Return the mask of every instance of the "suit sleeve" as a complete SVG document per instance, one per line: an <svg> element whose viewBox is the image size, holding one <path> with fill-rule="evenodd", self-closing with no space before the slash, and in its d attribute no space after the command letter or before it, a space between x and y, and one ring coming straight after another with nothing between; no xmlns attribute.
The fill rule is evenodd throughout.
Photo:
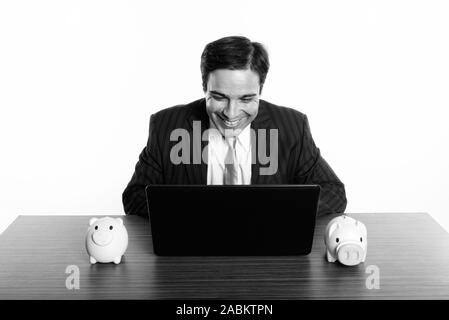
<svg viewBox="0 0 449 320"><path fill-rule="evenodd" d="M333 213L343 213L346 207L347 203L344 184L340 180L330 166L321 155L313 140L307 117L303 114L303 127L302 142L299 146L299 164L298 169L295 175L295 179L298 183L309 184L315 184L320 185L321 189L317 216L321 216Z"/></svg>
<svg viewBox="0 0 449 320"><path fill-rule="evenodd" d="M153 114L150 119L149 130L149 135L146 147L142 151L139 156L139 159L135 167L135 170L130 181L122 194L122 199L125 213L128 215L137 215L147 217L148 213L145 190L145 187L150 184L163 184L163 169L160 150L158 144L156 122L155 117Z"/></svg>

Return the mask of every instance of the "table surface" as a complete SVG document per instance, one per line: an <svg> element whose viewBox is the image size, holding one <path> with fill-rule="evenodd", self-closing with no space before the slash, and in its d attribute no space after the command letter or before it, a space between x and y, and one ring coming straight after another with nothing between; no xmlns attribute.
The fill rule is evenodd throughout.
<svg viewBox="0 0 449 320"><path fill-rule="evenodd" d="M121 264L90 264L85 247L84 239L90 216L19 216L0 237L0 299L329 299L449 299L449 234L426 213L364 213L349 215L364 222L368 230L368 250L366 262L352 267L326 262L323 235L326 224L333 216L321 217L317 222L312 252L305 256L225 257L161 257L153 254L150 226L146 219L135 216L122 216L129 234L129 245ZM70 265L78 266L80 273L80 288L75 290L66 289L66 268ZM379 271L379 289L368 288L367 284L372 276L369 266L377 266Z"/></svg>

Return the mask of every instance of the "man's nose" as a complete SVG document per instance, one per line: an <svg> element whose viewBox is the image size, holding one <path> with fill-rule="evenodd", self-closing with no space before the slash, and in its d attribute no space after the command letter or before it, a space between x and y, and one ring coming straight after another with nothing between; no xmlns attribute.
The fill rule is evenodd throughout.
<svg viewBox="0 0 449 320"><path fill-rule="evenodd" d="M233 100L229 100L229 101L224 111L225 116L229 119L233 119L237 117L239 113L239 107L237 102Z"/></svg>

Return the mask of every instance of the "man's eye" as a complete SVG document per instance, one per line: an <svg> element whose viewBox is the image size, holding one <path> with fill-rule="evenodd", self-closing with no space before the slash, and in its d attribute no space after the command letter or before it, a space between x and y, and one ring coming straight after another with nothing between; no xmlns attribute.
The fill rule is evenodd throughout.
<svg viewBox="0 0 449 320"><path fill-rule="evenodd" d="M224 97L214 96L213 97L214 99L218 101L223 101L225 98Z"/></svg>
<svg viewBox="0 0 449 320"><path fill-rule="evenodd" d="M253 100L251 99L241 99L242 102L247 103L251 102Z"/></svg>

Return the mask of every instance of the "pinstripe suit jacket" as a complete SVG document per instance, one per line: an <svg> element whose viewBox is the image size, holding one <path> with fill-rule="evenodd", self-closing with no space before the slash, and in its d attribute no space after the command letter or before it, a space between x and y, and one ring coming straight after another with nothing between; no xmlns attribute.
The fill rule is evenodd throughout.
<svg viewBox="0 0 449 320"><path fill-rule="evenodd" d="M252 164L251 184L317 184L321 186L318 215L339 212L344 212L347 203L344 185L321 155L313 140L306 115L293 109L277 106L266 101L260 100L258 115L251 123L251 129L278 129L278 171L272 175L259 175L259 169L261 165L258 160ZM206 111L205 98L186 104L162 110L152 115L150 119L149 135L146 147L142 150L131 179L123 193L122 197L125 213L148 216L145 191L145 186L151 184L207 184L207 163L195 164L173 164L170 158L170 150L179 141L170 141L170 134L173 130L182 128L188 131L192 137L193 121L201 121L201 135L209 126L209 118ZM201 151L207 145L208 141L201 141ZM191 150L190 155L192 161L195 150ZM191 141L191 149L195 147Z"/></svg>

